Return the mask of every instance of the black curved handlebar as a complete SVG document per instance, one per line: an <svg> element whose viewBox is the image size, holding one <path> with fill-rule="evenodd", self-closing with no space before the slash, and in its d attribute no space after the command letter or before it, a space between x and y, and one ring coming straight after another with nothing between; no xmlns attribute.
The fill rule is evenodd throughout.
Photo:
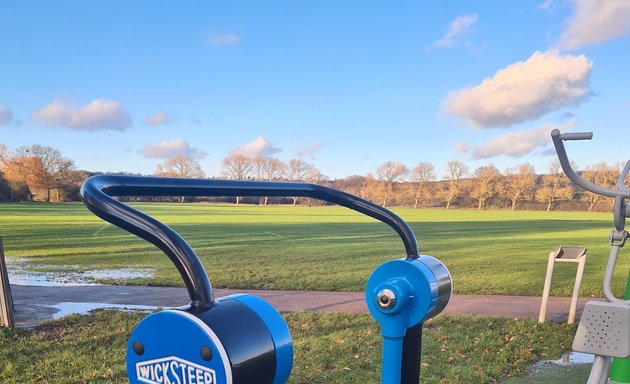
<svg viewBox="0 0 630 384"><path fill-rule="evenodd" d="M551 133L552 140L556 150L562 168L567 176L576 184L589 191L602 195L611 197L630 198L630 192L625 187L625 180L630 170L630 160L625 166L618 180L618 189L616 190L605 188L584 179L571 167L564 145L563 141L568 140L586 140L592 138L592 132L580 133L569 133L561 134L558 129L554 129Z"/></svg>
<svg viewBox="0 0 630 384"><path fill-rule="evenodd" d="M399 235L403 242L408 258L418 258L418 248L415 236L409 225L392 212L382 207L347 193L314 184L302 183L186 179L172 178L100 175L91 177L85 181L81 189L81 196L88 209L101 218L154 244L168 256L178 269L188 290L192 305L204 305L213 303L214 298L210 282L198 257L181 236L164 224L110 197L111 196L294 196L315 198L340 205L370 216L391 226Z"/></svg>

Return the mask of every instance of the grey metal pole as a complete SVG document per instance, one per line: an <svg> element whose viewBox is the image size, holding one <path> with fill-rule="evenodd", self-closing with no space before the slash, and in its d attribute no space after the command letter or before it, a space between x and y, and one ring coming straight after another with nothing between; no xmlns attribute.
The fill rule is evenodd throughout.
<svg viewBox="0 0 630 384"><path fill-rule="evenodd" d="M579 297L580 289L583 277L583 272L584 274L586 256L584 254L579 260L578 266L576 274L576 279L574 285L571 302L567 324L573 324L575 319L576 313Z"/></svg>
<svg viewBox="0 0 630 384"><path fill-rule="evenodd" d="M541 323L545 322L546 318L546 315L550 293L555 259L557 253L558 252L554 251L549 253L546 275L543 292L541 306L539 314L538 322Z"/></svg>
<svg viewBox="0 0 630 384"><path fill-rule="evenodd" d="M5 327L14 327L14 310L11 291L8 276L8 272L6 266L2 239L0 236L0 326Z"/></svg>

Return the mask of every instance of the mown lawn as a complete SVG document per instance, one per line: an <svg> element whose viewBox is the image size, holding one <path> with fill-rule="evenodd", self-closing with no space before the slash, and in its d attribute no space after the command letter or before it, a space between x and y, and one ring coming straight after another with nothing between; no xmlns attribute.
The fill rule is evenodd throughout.
<svg viewBox="0 0 630 384"><path fill-rule="evenodd" d="M60 320L47 323L32 331L0 329L0 376L3 384L48 383L126 383L125 353L127 340L132 329L146 315L116 311L97 311L87 316L73 315ZM501 319L450 317L441 316L426 324L423 335L423 353L421 367L422 383L468 383L490 383L506 377L524 374L528 364L536 360L557 358L563 351L569 348L575 327L566 325ZM381 341L378 328L369 315L294 312L284 314L293 336L295 348L294 368L289 383L315 384L341 383L356 384L376 383L380 381Z"/></svg>
<svg viewBox="0 0 630 384"><path fill-rule="evenodd" d="M181 234L198 253L215 287L294 290L333 290L362 291L370 272L383 261L404 256L404 249L396 233L384 224L341 207L243 206L196 204L133 204L139 209L165 222ZM453 276L455 292L463 294L496 294L541 295L548 253L557 245L576 245L588 247L589 253L581 295L601 296L601 284L609 248L607 243L613 215L603 213L561 212L394 209L415 231L422 253L438 257L447 265ZM181 280L169 260L151 245L95 217L80 203L51 204L31 203L27 204L0 204L0 235L4 238L6 257L28 257L32 267L40 270L132 268L154 268L154 278L137 278L123 283L180 286ZM557 265L552 295L570 295L575 271L573 265ZM621 254L614 283L615 291L622 296L630 260Z"/></svg>

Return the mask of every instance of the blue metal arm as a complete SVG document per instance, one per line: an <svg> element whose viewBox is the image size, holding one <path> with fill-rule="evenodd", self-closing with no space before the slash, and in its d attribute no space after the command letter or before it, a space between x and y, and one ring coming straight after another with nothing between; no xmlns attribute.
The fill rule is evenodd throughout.
<svg viewBox="0 0 630 384"><path fill-rule="evenodd" d="M196 254L180 236L166 225L110 197L111 196L292 196L309 197L335 203L370 216L391 226L401 236L408 258L418 258L418 246L411 228L399 217L387 209L346 193L314 184L221 180L212 180L100 175L87 179L81 190L81 195L86 206L96 215L152 243L162 250L174 263L182 276L193 302L213 302L213 297L211 287L207 277L199 277L197 271L205 271Z"/></svg>
<svg viewBox="0 0 630 384"><path fill-rule="evenodd" d="M315 198L340 205L372 217L387 224L397 232L403 242L406 253L406 261L411 262L419 258L416 238L408 224L392 212L382 207L357 197L334 189L312 184L222 180L210 180L101 175L92 177L85 181L81 190L81 196L88 209L101 218L154 244L166 254L175 265L183 279L191 300L191 306L200 308L213 306L214 297L210 282L203 266L195 253L181 236L164 224L114 199L109 196L294 196ZM385 339L385 349L395 351L394 355L389 356L389 351L384 358L384 366L393 367L394 377L400 377L395 381L404 384L417 384L419 380L419 359L421 351L421 340L422 324L419 317L401 336L389 341ZM432 299L431 306L434 314L442 310L450 297L450 274L447 281L443 279L442 284L433 284L434 288L444 294Z"/></svg>

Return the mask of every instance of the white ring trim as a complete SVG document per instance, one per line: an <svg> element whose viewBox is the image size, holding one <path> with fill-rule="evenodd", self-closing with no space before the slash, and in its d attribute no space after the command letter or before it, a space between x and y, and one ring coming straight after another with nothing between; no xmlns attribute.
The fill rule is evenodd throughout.
<svg viewBox="0 0 630 384"><path fill-rule="evenodd" d="M179 315L186 318L190 320L200 327L210 338L217 348L223 364L226 377L226 384L233 384L232 373L231 367L229 363L229 359L223 345L216 334L211 330L211 328L197 317L187 312L178 310L165 310L161 312L167 312Z"/></svg>

